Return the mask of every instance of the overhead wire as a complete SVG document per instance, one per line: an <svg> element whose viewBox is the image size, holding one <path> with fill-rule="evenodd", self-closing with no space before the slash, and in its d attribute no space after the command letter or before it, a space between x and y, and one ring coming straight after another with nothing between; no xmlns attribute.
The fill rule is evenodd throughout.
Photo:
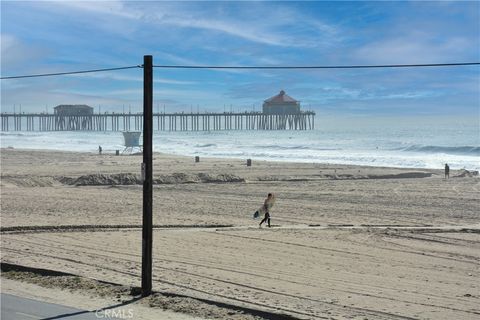
<svg viewBox="0 0 480 320"><path fill-rule="evenodd" d="M462 62L460 63L449 63L415 64L398 64L376 65L344 65L322 66L241 66L211 65L202 66L200 65L153 65L154 68L175 69L269 69L274 70L283 69L287 70L292 69L353 69L376 68L403 68L426 67L440 67L465 66L480 65L480 62ZM11 76L4 76L0 77L0 80L16 79L41 77L56 76L70 75L86 73L104 72L138 68L143 68L143 65L137 65L133 66L110 68L96 69L75 71L50 73L23 75Z"/></svg>
<svg viewBox="0 0 480 320"><path fill-rule="evenodd" d="M42 77L55 76L68 75L86 73L102 72L111 71L130 69L137 68L141 68L144 66L140 65L139 65L134 66L121 67L111 68L98 69L84 70L77 71L63 72L52 73L36 74L27 75L11 76L0 77L1 80L12 79L27 78Z"/></svg>
<svg viewBox="0 0 480 320"><path fill-rule="evenodd" d="M371 68L399 68L422 67L436 67L459 66L480 65L480 62L462 62L460 63L446 63L424 64L401 64L379 65L344 65L322 66L218 66L212 65L208 66L188 65L153 65L154 68L164 68L187 69L348 69Z"/></svg>

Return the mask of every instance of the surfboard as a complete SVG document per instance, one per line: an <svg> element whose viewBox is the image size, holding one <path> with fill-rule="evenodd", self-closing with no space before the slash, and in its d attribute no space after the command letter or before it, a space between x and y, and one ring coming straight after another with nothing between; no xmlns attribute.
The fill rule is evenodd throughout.
<svg viewBox="0 0 480 320"><path fill-rule="evenodd" d="M266 210L263 204L253 215L254 220L255 219L259 217L264 215L266 211ZM275 202L275 197L269 202L268 207L268 212L270 212L270 210L273 206Z"/></svg>

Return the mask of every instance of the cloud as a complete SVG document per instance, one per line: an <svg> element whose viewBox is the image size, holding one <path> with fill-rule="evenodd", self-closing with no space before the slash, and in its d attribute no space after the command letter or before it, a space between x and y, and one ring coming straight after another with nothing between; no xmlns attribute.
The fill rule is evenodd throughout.
<svg viewBox="0 0 480 320"><path fill-rule="evenodd" d="M164 16L165 17L160 17L159 22L167 25L172 25L178 27L195 28L208 30L225 33L234 36L242 38L246 40L269 45L284 46L288 46L292 45L290 41L286 41L281 37L276 34L258 30L257 28L250 26L246 26L237 22L205 19L190 19L182 17Z"/></svg>
<svg viewBox="0 0 480 320"><path fill-rule="evenodd" d="M218 64L191 59L176 55L163 51L155 52L154 59L154 65L174 65L197 66L222 65L239 65L234 63L222 63ZM216 72L234 74L248 74L253 72L249 70L227 69L206 69L202 71L212 72ZM199 70L193 71L198 72Z"/></svg>
<svg viewBox="0 0 480 320"><path fill-rule="evenodd" d="M391 4L373 5L374 10L380 10L372 19L377 19L374 23L368 24L354 33L360 36L359 41L353 43L350 57L355 61L374 63L431 63L477 61L480 57L480 40L479 7L478 2L451 2L444 6L440 1L428 2L414 1L403 5L395 6Z"/></svg>
<svg viewBox="0 0 480 320"><path fill-rule="evenodd" d="M162 14L158 15L153 20L159 24L169 25L177 27L199 29L221 33L260 44L272 46L287 47L315 47L336 42L339 39L334 37L338 35L337 27L325 23L296 11L294 8L281 5L274 6L252 5L253 8L245 11L240 10L230 14L226 13L224 18L200 12L178 11L174 13Z"/></svg>
<svg viewBox="0 0 480 320"><path fill-rule="evenodd" d="M55 1L52 3L54 7L61 7L66 8L69 10L73 10L84 11L100 15L107 15L131 19L135 19L139 18L140 14L134 10L126 7L127 2L121 1L112 0L104 1L89 1L64 0L60 1Z"/></svg>
<svg viewBox="0 0 480 320"><path fill-rule="evenodd" d="M116 81L135 82L143 83L143 77L128 76L111 73L87 73L83 74L75 74L68 77L78 78L77 77L81 78L104 79ZM171 79L158 77L154 77L153 82L161 84L182 85L190 85L198 83L193 81L188 81Z"/></svg>
<svg viewBox="0 0 480 320"><path fill-rule="evenodd" d="M472 44L469 39L460 37L451 38L440 41L436 41L430 38L420 35L416 36L404 37L390 39L390 38L368 43L355 50L353 56L359 60L378 64L385 63L394 63L398 64L405 63L437 63L460 62L468 58L468 52L472 51Z"/></svg>
<svg viewBox="0 0 480 320"><path fill-rule="evenodd" d="M1 64L2 76L4 76L11 72L10 70L20 69L21 70L35 65L40 61L49 55L49 50L40 46L32 45L23 42L19 38L12 34L2 33L0 38L1 40Z"/></svg>
<svg viewBox="0 0 480 320"><path fill-rule="evenodd" d="M239 37L248 40L261 43L275 45L285 45L277 35L273 34L266 34L253 27L244 25L243 21L235 21L207 18L202 17L188 10L182 5L174 7L167 5L168 10L164 10L156 4L157 11L151 9L154 3L146 2L143 6L139 5L132 6L127 2L116 1L102 2L88 2L66 1L57 3L70 10L82 11L98 15L104 15L124 18L141 21L151 24L173 26L183 28L189 28L202 29L220 32Z"/></svg>
<svg viewBox="0 0 480 320"><path fill-rule="evenodd" d="M123 18L156 26L172 26L178 28L185 28L211 31L257 43L266 45L286 47L316 47L321 41L325 44L334 41L338 35L337 28L298 12L291 7L280 5L274 7L257 3L250 3L248 10L243 6L238 7L238 10L221 10L221 15L212 15L212 11L218 10L219 4L214 7L210 6L206 9L201 10L202 6L182 3L170 3L114 1L100 2L62 1L54 4L67 9L85 12L100 16L106 19L110 17ZM314 37L305 36L300 31L295 35L291 34L292 30L304 31L307 27L316 33Z"/></svg>

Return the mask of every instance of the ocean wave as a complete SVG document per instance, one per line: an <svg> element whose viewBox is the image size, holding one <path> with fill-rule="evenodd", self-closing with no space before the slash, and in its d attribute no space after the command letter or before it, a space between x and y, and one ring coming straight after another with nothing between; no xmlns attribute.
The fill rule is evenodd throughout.
<svg viewBox="0 0 480 320"><path fill-rule="evenodd" d="M198 144L194 146L196 147L201 148L212 147L218 146L216 144L212 143L209 143L205 144Z"/></svg>
<svg viewBox="0 0 480 320"><path fill-rule="evenodd" d="M259 146L255 146L255 148L260 149L284 150L308 150L325 151L336 150L340 150L342 149L334 148L322 148L307 146L301 145L293 146L273 145L257 145Z"/></svg>
<svg viewBox="0 0 480 320"><path fill-rule="evenodd" d="M26 134L20 133L14 133L4 132L0 132L0 136L7 136L16 137L14 136L21 137L26 136Z"/></svg>
<svg viewBox="0 0 480 320"><path fill-rule="evenodd" d="M466 155L480 155L480 147L470 146L447 147L445 146L434 146L426 145L428 146L420 145L412 145L405 148L399 148L398 150L406 151L411 152L437 153L453 154Z"/></svg>
<svg viewBox="0 0 480 320"><path fill-rule="evenodd" d="M310 147L299 145L295 146L291 146L273 145L258 145L254 147L256 148L263 149L268 149L287 150L299 150L310 149Z"/></svg>

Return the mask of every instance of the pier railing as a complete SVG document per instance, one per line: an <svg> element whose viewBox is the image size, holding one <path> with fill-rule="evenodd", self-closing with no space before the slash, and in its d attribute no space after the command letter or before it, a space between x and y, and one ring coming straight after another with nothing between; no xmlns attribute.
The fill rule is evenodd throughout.
<svg viewBox="0 0 480 320"><path fill-rule="evenodd" d="M199 113L153 113L154 130L161 131L209 131L232 130L310 130L314 129L315 111L303 111L299 113L287 114L268 114L257 112L249 112ZM31 113L1 113L1 131L139 131L143 130L143 113L106 113L87 115L64 115L41 113L37 114Z"/></svg>

